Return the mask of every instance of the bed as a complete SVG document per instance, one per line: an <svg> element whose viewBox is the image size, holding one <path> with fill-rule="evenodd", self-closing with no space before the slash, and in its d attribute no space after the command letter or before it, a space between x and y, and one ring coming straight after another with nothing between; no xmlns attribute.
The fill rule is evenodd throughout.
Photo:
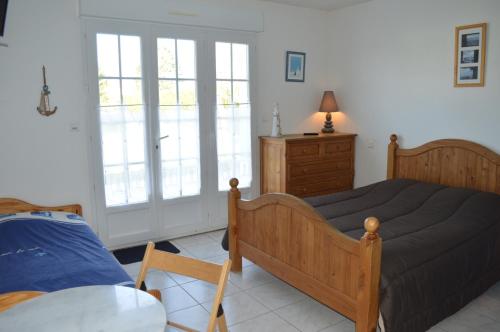
<svg viewBox="0 0 500 332"><path fill-rule="evenodd" d="M54 207L39 206L15 199L5 198L0 198L0 294L18 291L31 291L50 292L68 288L92 285L123 285L133 287L134 283L115 258L111 255L81 216L82 212L80 205L70 205Z"/></svg>
<svg viewBox="0 0 500 332"><path fill-rule="evenodd" d="M228 196L229 236L229 253L233 263L233 271L241 271L242 256L247 258L271 273L356 322L356 332L376 331L378 319L386 332L424 331L444 318L454 313L500 279L500 155L478 144L462 140L437 140L413 149L400 149L396 135L392 135L388 149L387 180L373 185L345 192L302 200L290 195L277 193L263 195L251 201L241 200L237 178L230 181L231 189Z"/></svg>

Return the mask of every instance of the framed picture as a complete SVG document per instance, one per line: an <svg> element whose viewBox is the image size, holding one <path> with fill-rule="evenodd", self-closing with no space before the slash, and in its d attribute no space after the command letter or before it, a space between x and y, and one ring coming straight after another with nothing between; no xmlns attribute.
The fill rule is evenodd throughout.
<svg viewBox="0 0 500 332"><path fill-rule="evenodd" d="M286 81L291 82L305 82L305 74L306 54L299 52L287 51L286 56Z"/></svg>
<svg viewBox="0 0 500 332"><path fill-rule="evenodd" d="M485 23L456 27L455 36L455 48L454 87L484 87L484 75L486 55L485 51L486 47L486 34L487 24Z"/></svg>

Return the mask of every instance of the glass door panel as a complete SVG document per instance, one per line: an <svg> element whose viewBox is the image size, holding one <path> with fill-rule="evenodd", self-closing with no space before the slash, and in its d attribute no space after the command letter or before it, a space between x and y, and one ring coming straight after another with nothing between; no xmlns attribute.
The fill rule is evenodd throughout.
<svg viewBox="0 0 500 332"><path fill-rule="evenodd" d="M99 103L98 107L101 133L101 141L102 161L106 207L119 206L147 202L149 193L145 135L145 111L143 93L143 85L141 51L141 38L137 36L98 33L96 36Z"/></svg>
<svg viewBox="0 0 500 332"><path fill-rule="evenodd" d="M196 42L191 40L168 38L157 38L158 75L159 123L161 173L162 199L171 199L199 195L201 190L200 150L199 129L199 115L196 68Z"/></svg>
<svg viewBox="0 0 500 332"><path fill-rule="evenodd" d="M251 123L250 85L249 80L249 48L247 44L242 44L223 42L216 42L215 46L216 68L216 87L217 101L216 120L217 142L218 186L219 191L227 190L229 178L235 177L239 179L241 188L247 188L251 186L252 178Z"/></svg>

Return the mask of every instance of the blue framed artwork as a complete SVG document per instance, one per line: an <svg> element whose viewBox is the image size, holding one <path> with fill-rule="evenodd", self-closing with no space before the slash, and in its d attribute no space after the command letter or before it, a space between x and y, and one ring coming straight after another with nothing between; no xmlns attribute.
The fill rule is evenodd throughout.
<svg viewBox="0 0 500 332"><path fill-rule="evenodd" d="M291 82L305 82L305 75L306 55L305 53L299 52L287 51L286 56L286 81Z"/></svg>

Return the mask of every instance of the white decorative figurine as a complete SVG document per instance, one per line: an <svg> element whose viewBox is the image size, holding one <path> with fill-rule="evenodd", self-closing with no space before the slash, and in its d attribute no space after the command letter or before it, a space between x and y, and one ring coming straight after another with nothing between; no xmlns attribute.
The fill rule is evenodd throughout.
<svg viewBox="0 0 500 332"><path fill-rule="evenodd" d="M279 103L275 103L274 105L273 116L272 131L271 136L274 137L279 137L282 135L280 123L279 107Z"/></svg>

